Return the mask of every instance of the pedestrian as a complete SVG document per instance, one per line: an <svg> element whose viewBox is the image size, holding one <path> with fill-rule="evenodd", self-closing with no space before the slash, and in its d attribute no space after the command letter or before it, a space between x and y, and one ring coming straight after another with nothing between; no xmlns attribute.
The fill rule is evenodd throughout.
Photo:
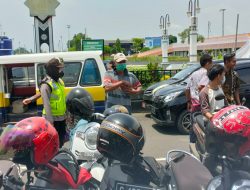
<svg viewBox="0 0 250 190"><path fill-rule="evenodd" d="M125 106L128 110L130 115L132 111L131 102L131 95L141 93L141 84L140 82L135 75L127 70L126 65L127 58L126 57L123 53L118 53L114 55L114 61L113 70L110 70L106 71L104 78L104 86L106 93L107 96L106 101L106 108L110 108L114 105L121 105Z"/></svg>
<svg viewBox="0 0 250 190"><path fill-rule="evenodd" d="M223 90L228 102L230 105L234 104L239 105L241 104L240 99L239 93L240 83L239 77L237 72L233 70L236 64L235 52L230 54L228 54L224 55L224 65L226 73L225 76L225 83L223 84L222 85Z"/></svg>
<svg viewBox="0 0 250 190"><path fill-rule="evenodd" d="M62 79L63 75L64 75L63 71L64 63L62 58L54 58L49 61L49 62L45 64L45 68L47 76L42 80L40 87L40 91L43 102L43 107L44 107L42 112L43 116L44 117L54 126L57 131L59 136L60 146L61 147L62 147L64 143L64 139L66 132L66 99L64 89L64 83Z"/></svg>
<svg viewBox="0 0 250 190"><path fill-rule="evenodd" d="M207 76L207 71L211 68L213 63L212 60L212 56L208 54L203 54L200 59L200 62L201 68L193 73L189 78L187 86L185 93L187 100L187 110L191 112L191 114L197 111L200 111L199 92L203 89L201 88L205 87L209 82L209 80ZM191 120L190 135L190 143L195 143L196 139L196 137L193 131L192 125L193 127L193 120L192 122ZM191 119L192 120L192 116Z"/></svg>

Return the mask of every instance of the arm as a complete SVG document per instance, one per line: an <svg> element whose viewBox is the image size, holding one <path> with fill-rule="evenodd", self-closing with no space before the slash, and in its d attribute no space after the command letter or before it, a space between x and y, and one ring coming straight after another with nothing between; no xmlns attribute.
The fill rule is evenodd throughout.
<svg viewBox="0 0 250 190"><path fill-rule="evenodd" d="M106 92L112 91L120 87L123 83L123 81L119 81L114 83L105 84L104 88Z"/></svg>
<svg viewBox="0 0 250 190"><path fill-rule="evenodd" d="M121 88L124 92L131 94L137 94L141 93L142 89L142 86L140 82L134 74L130 73L129 76L130 77L130 81L132 81L132 85L127 81L125 81L129 84L122 85Z"/></svg>
<svg viewBox="0 0 250 190"><path fill-rule="evenodd" d="M191 99L190 88L188 88L185 90L185 94L187 101L187 110L190 110L191 108Z"/></svg>
<svg viewBox="0 0 250 190"><path fill-rule="evenodd" d="M30 104L31 102L35 101L41 97L41 95L42 94L39 93L35 94L36 95L30 97L23 100L23 104L26 105Z"/></svg>
<svg viewBox="0 0 250 190"><path fill-rule="evenodd" d="M43 102L43 105L46 113L45 117L53 126L54 119L53 121L53 117L51 111L50 101L51 91L48 85L47 84L43 84L42 83L41 88L40 90Z"/></svg>
<svg viewBox="0 0 250 190"><path fill-rule="evenodd" d="M234 94L234 98L235 98L236 105L241 105L239 92L239 88L238 90L237 88Z"/></svg>
<svg viewBox="0 0 250 190"><path fill-rule="evenodd" d="M210 106L207 91L206 93L206 89L204 89L200 92L199 97L199 98L201 106L201 110L204 116L209 120L211 120L211 119L213 116L211 112L210 111Z"/></svg>

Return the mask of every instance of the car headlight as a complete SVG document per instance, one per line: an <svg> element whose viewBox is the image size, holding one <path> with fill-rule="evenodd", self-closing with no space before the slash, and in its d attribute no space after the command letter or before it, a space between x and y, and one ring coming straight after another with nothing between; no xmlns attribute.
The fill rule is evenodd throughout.
<svg viewBox="0 0 250 190"><path fill-rule="evenodd" d="M177 92L171 93L167 95L164 99L165 104L166 103L171 101L183 91L179 91Z"/></svg>
<svg viewBox="0 0 250 190"><path fill-rule="evenodd" d="M85 143L88 148L92 150L95 150L96 149L97 139L97 138L99 127L90 127L85 133Z"/></svg>

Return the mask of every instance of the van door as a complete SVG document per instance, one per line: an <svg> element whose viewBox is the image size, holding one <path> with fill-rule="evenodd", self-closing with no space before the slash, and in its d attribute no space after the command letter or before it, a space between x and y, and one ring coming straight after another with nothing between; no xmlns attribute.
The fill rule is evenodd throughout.
<svg viewBox="0 0 250 190"><path fill-rule="evenodd" d="M95 111L100 113L104 111L105 107L105 91L103 87L103 81L101 73L101 69L99 68L97 63L95 59L90 58L85 60L81 75L80 82L79 80L79 85L83 87L91 94L95 104Z"/></svg>

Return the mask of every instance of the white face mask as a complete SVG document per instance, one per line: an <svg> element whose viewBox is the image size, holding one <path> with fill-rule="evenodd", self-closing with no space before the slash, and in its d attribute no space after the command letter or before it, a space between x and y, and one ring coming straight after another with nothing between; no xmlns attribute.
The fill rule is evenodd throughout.
<svg viewBox="0 0 250 190"><path fill-rule="evenodd" d="M221 84L224 84L226 80L225 76L223 76L223 78L221 82Z"/></svg>

